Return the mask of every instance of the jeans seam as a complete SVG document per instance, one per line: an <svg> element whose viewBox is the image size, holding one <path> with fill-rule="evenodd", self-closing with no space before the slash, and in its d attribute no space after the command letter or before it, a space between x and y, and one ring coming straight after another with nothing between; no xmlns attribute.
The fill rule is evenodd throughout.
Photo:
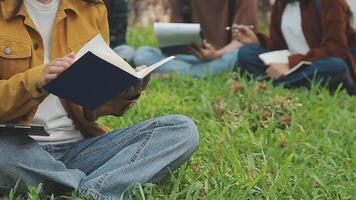
<svg viewBox="0 0 356 200"><path fill-rule="evenodd" d="M90 155L92 155L106 150L114 146L118 145L127 140L137 136L140 132L136 132L132 134L131 133L128 137L114 141L108 144L104 145L100 147L98 147L90 151L79 155L72 160L74 161L79 160Z"/></svg>
<svg viewBox="0 0 356 200"><path fill-rule="evenodd" d="M148 142L152 137L154 130L149 130L149 131L144 141L143 142L136 151L130 160L129 164L131 164L136 161L136 160L141 152Z"/></svg>
<svg viewBox="0 0 356 200"><path fill-rule="evenodd" d="M86 187L79 187L78 190L80 194L86 197L92 197L99 200L117 200L121 198L115 198L103 195L99 193L99 192Z"/></svg>
<svg viewBox="0 0 356 200"><path fill-rule="evenodd" d="M151 139L155 128L158 128L163 126L165 124L161 121L159 120L157 121L145 129L140 132L148 131L148 133L145 138L145 139L136 151L130 160L129 164L131 164L136 161L137 158L150 139Z"/></svg>
<svg viewBox="0 0 356 200"><path fill-rule="evenodd" d="M94 149L90 151L86 152L83 153L74 158L73 161L79 160L90 155L96 154L96 153L104 151L112 147L120 144L125 141L135 137L141 133L145 132L145 131L160 127L161 127L165 124L161 121L157 121L148 127L144 129L134 132L128 136L122 139L116 140L110 143Z"/></svg>
<svg viewBox="0 0 356 200"><path fill-rule="evenodd" d="M93 190L91 191L99 193L100 190L103 184L107 178L108 176L107 172L106 174L102 175L100 178L95 184L92 188Z"/></svg>

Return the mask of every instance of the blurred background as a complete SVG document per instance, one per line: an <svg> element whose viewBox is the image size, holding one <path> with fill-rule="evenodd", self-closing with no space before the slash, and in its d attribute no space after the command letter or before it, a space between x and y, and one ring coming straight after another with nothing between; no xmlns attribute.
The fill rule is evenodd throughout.
<svg viewBox="0 0 356 200"><path fill-rule="evenodd" d="M169 0L128 0L130 13L129 14L129 26L149 26L153 22L169 22L169 15L170 11L168 5ZM259 23L262 29L268 24L269 17L270 13L270 9L275 0L258 0L258 15ZM347 0L350 6L354 13L356 13L356 0ZM356 20L353 21L354 27L356 27Z"/></svg>
<svg viewBox="0 0 356 200"><path fill-rule="evenodd" d="M153 22L169 22L169 16L170 12L168 4L169 0L128 0L129 8L130 11L129 16L129 26L149 26ZM267 22L269 18L271 4L276 0L258 0L259 21L263 22ZM352 0L352 1L356 1L356 0ZM264 24L266 23L259 23Z"/></svg>

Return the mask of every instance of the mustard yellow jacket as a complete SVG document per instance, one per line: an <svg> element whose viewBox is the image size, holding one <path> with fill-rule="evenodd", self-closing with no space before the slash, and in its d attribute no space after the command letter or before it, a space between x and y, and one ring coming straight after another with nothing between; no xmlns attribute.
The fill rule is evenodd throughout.
<svg viewBox="0 0 356 200"><path fill-rule="evenodd" d="M44 58L44 47L40 34L23 6L15 16L11 17L14 9L16 0L0 0L0 99L0 122L23 124L28 124L32 122L34 115L39 104L48 96L47 92L38 87L39 78L44 66L43 62ZM107 42L109 42L109 36L107 16L107 12L103 2L93 3L88 3L83 0L62 0L55 21L52 42L51 59L53 59L64 56L72 51L76 52L88 41L94 36L99 33L103 35ZM130 101L122 99L118 97L100 108L94 112L90 112L80 106L61 100L63 106L79 130L87 137L98 136L110 131L110 129L95 122L100 116L111 115L121 116L136 101Z"/></svg>

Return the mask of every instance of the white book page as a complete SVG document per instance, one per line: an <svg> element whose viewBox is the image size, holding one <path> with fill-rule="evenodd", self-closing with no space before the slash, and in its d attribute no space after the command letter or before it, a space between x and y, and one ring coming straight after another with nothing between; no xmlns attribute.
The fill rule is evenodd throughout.
<svg viewBox="0 0 356 200"><path fill-rule="evenodd" d="M177 23L155 23L154 26L154 30L160 47L167 47L181 45L190 45L195 44L201 46L203 45L203 40L201 34L201 28L200 24Z"/></svg>
<svg viewBox="0 0 356 200"><path fill-rule="evenodd" d="M135 73L135 70L123 59L112 50L107 44L100 33L94 37L87 43L77 52L75 57L75 61L79 59L89 51L93 53L104 60L105 60L114 65L130 73Z"/></svg>
<svg viewBox="0 0 356 200"><path fill-rule="evenodd" d="M282 50L278 51L274 51L262 54L259 55L260 59L264 62L265 65L276 64L276 63L281 64L289 64L289 56L292 54L287 50ZM311 65L312 63L313 62L302 61L295 66L286 73L284 74L285 76L290 74L294 72L302 66L305 65Z"/></svg>
<svg viewBox="0 0 356 200"><path fill-rule="evenodd" d="M96 51L90 51L94 54L100 58L106 61L131 74L135 76L136 72L131 66L128 67L124 65L122 65L122 61L115 56L114 58L112 55L111 55L101 52L94 50Z"/></svg>
<svg viewBox="0 0 356 200"><path fill-rule="evenodd" d="M274 51L262 54L259 55L259 58L263 61L265 65L275 64L276 63L283 64L287 64L289 63L289 59L288 59L291 54L288 50L282 50L278 51Z"/></svg>
<svg viewBox="0 0 356 200"><path fill-rule="evenodd" d="M142 79L149 74L159 67L169 62L174 59L175 59L175 56L171 56L171 57L166 58L146 68L136 73L136 77Z"/></svg>

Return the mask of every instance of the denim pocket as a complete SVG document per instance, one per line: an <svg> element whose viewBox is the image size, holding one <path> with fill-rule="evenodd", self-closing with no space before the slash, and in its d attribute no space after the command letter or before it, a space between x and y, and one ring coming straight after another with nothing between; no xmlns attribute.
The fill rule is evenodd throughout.
<svg viewBox="0 0 356 200"><path fill-rule="evenodd" d="M68 143L64 144L48 145L46 145L42 146L42 148L55 158L56 160L60 160L71 148L73 144L74 143Z"/></svg>

